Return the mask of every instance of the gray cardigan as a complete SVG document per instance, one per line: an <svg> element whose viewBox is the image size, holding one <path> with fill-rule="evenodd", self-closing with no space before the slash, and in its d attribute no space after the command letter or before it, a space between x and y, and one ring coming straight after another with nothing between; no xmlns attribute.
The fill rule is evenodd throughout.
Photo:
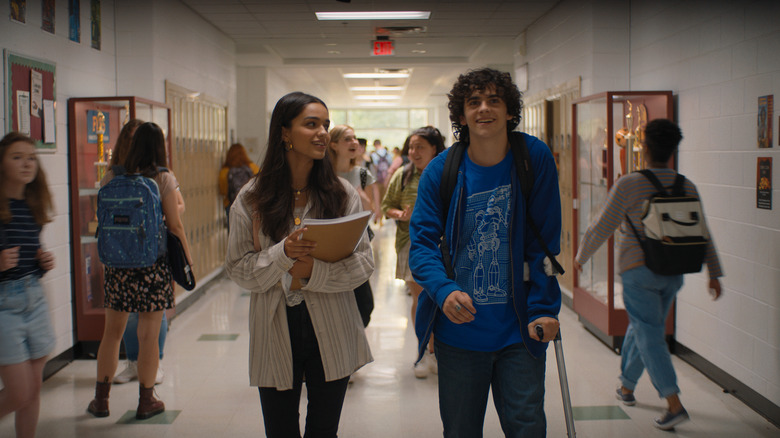
<svg viewBox="0 0 780 438"><path fill-rule="evenodd" d="M253 245L251 209L247 205L245 195L256 179L242 189L230 210L230 230L225 264L228 276L240 286L251 291L249 325L250 341L249 364L250 385L287 390L293 387L291 346L286 315L286 304L280 279L293 266L294 260L284 255L283 242L275 242L259 231L260 252L256 252ZM373 254L365 232L353 255L338 262L326 263L315 258L311 277L301 289L319 344L326 380L330 381L346 377L373 360L354 296L353 289L365 282L374 270ZM348 195L347 215L363 210L358 193L346 180L340 179ZM303 218L311 217L310 204L305 207Z"/></svg>

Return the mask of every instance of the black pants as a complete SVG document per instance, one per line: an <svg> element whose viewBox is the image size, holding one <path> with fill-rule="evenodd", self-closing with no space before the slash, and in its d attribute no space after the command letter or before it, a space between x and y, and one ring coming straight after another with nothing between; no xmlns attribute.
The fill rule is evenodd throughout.
<svg viewBox="0 0 780 438"><path fill-rule="evenodd" d="M280 391L274 388L260 387L259 390L266 434L270 438L300 438L299 417L299 408L302 385L305 376L308 399L305 431L304 438L328 438L337 436L341 412L347 388L349 377L329 382L325 381L324 371L316 336L305 303L292 307L287 307L287 315L293 355L293 390Z"/></svg>

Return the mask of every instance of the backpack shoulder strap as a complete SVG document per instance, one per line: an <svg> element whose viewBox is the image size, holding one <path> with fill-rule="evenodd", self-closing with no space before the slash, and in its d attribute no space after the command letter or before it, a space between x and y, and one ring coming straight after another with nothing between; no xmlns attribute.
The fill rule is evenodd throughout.
<svg viewBox="0 0 780 438"><path fill-rule="evenodd" d="M675 181L672 187L672 194L676 196L685 196L685 191L684 187L685 177L678 173L676 176Z"/></svg>
<svg viewBox="0 0 780 438"><path fill-rule="evenodd" d="M403 190L409 182L410 181L413 174L414 172L413 165L411 162L406 164L402 167L403 169L401 185L401 190Z"/></svg>
<svg viewBox="0 0 780 438"><path fill-rule="evenodd" d="M530 198L534 183L534 176L530 158L530 154L525 141L525 135L521 133L514 137L519 141L511 142L512 153L514 157L515 167L521 186L521 191L528 207ZM530 212L530 208L526 208L526 221L546 256L550 261L556 273L563 275L565 271L547 246L538 227L532 217Z"/></svg>
<svg viewBox="0 0 780 438"><path fill-rule="evenodd" d="M655 174L649 169L642 169L637 171L647 178L654 186L658 192L663 194L667 194L667 191Z"/></svg>
<svg viewBox="0 0 780 438"><path fill-rule="evenodd" d="M525 136L521 134L517 137L519 141L512 143L512 149L516 171L520 180L522 193L527 203L528 202L533 187L534 179L533 170L528 149L525 140Z"/></svg>
<svg viewBox="0 0 780 438"><path fill-rule="evenodd" d="M449 207L457 180L458 170L464 153L466 149L466 144L457 141L451 148L445 160L440 187L440 196L442 200L443 223L446 224Z"/></svg>
<svg viewBox="0 0 780 438"><path fill-rule="evenodd" d="M364 167L360 167L359 170L360 179L361 187L364 191L365 190L367 183L367 171Z"/></svg>
<svg viewBox="0 0 780 438"><path fill-rule="evenodd" d="M440 195L442 202L442 221L443 229L446 229L449 208L457 181L457 176L461 160L466 149L466 144L458 142L451 147L445 160L440 187ZM454 269L447 240L443 233L440 246L443 261L448 278L455 279L455 274Z"/></svg>

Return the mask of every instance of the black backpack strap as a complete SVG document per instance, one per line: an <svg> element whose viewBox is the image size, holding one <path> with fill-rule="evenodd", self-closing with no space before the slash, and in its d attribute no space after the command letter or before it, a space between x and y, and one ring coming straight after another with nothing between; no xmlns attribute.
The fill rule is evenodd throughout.
<svg viewBox="0 0 780 438"><path fill-rule="evenodd" d="M411 179L414 172L413 165L411 162L406 164L401 168L403 168L402 179L401 190L403 190L409 182ZM456 171L457 173L457 168Z"/></svg>
<svg viewBox="0 0 780 438"><path fill-rule="evenodd" d="M365 190L367 181L367 171L368 170L363 167L359 168L361 187L364 191Z"/></svg>
<svg viewBox="0 0 780 438"><path fill-rule="evenodd" d="M440 196L442 200L443 214L443 223L446 224L448 211L449 207L457 180L457 176L460 164L464 153L466 149L466 144L457 141L451 148L446 158L443 171L440 188Z"/></svg>
<svg viewBox="0 0 780 438"><path fill-rule="evenodd" d="M655 173L648 169L643 169L638 171L640 173L648 179L654 186L658 192L664 195L669 195L670 193L675 196L683 196L685 193L684 184L685 178L682 174L677 173L673 184L670 189L665 188L655 174Z"/></svg>
<svg viewBox="0 0 780 438"><path fill-rule="evenodd" d="M443 172L440 187L440 196L442 200L442 225L446 229L447 220L449 208L457 181L457 176L461 160L466 149L466 144L458 142L451 147L445 160ZM440 247L444 264L449 279L455 279L454 270L450 253L450 249L446 237L443 232L441 239Z"/></svg>
<svg viewBox="0 0 780 438"><path fill-rule="evenodd" d="M556 273L562 275L566 272L549 249L543 239L540 231L532 217L528 207L534 182L533 168L531 164L530 155L525 140L525 134L518 133L512 137L518 141L510 142L512 151L514 158L516 171L521 184L521 191L526 203L526 220L534 235L538 241L547 258L549 259Z"/></svg>

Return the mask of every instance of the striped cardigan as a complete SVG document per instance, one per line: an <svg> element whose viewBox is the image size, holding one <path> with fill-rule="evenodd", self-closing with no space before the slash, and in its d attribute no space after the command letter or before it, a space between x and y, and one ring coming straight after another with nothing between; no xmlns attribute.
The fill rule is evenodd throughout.
<svg viewBox="0 0 780 438"><path fill-rule="evenodd" d="M645 202L657 191L649 179L638 173L632 173L619 178L608 194L606 202L595 221L589 226L581 243L576 259L577 263L584 264L609 237L619 228L617 236L617 246L619 250L618 263L618 272L620 273L645 264L643 251L631 227L625 220L627 215L641 237L644 236L644 228L641 221ZM706 252L705 261L711 279L723 276L723 274L712 236L710 237ZM665 168L654 168L653 171L664 187L671 187L677 174L674 170ZM686 178L684 185L686 195L700 197L694 184Z"/></svg>
<svg viewBox="0 0 780 438"><path fill-rule="evenodd" d="M244 195L256 179L242 189L230 212L230 231L225 265L227 274L240 286L251 291L249 325L250 340L249 363L250 385L287 390L293 387L292 352L286 313L286 304L280 280L295 262L284 254L283 242L274 242L260 231L259 239L262 250L254 251L252 217ZM346 377L373 360L354 296L353 289L365 282L374 270L373 254L366 233L352 255L338 262L328 263L315 259L311 277L301 290L318 340L326 380L330 381ZM348 196L347 215L361 211L362 205L357 191L344 179L340 177ZM310 204L305 207L304 218L311 217Z"/></svg>

